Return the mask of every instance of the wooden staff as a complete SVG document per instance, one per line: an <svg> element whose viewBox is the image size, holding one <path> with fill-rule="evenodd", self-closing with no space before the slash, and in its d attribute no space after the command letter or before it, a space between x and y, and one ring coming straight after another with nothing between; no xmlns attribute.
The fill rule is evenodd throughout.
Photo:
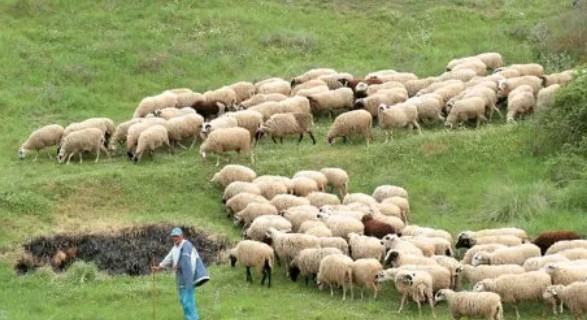
<svg viewBox="0 0 587 320"><path fill-rule="evenodd" d="M152 267L155 266L154 256L152 256L150 266L151 275L152 279L152 303L153 301L152 310L152 319L155 320L156 318L156 313L157 297L155 272Z"/></svg>

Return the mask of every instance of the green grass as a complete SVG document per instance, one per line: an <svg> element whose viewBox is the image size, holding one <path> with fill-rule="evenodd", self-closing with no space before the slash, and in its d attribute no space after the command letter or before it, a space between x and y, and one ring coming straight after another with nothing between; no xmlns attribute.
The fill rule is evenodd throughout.
<svg viewBox="0 0 587 320"><path fill-rule="evenodd" d="M0 1L0 89L0 134L0 232L0 319L132 319L152 317L151 282L150 277L99 277L94 281L79 283L74 276L36 274L17 278L12 269L23 241L37 235L68 231L98 231L139 223L163 221L191 224L238 239L238 232L221 213L221 190L207 182L217 169L213 160L199 161L196 149L173 156L159 154L135 166L122 158L62 166L41 156L37 162L18 163L16 151L32 130L47 123L65 124L93 116L107 116L118 122L130 118L140 98L174 87L189 87L199 92L241 80L257 80L276 75L288 78L316 66L326 66L360 75L383 68L414 72L422 77L441 73L447 61L454 57L485 51L500 51L508 63L535 61L534 51L516 33L569 9L553 1L535 0L532 5L506 0L478 1L451 0L431 1L333 1L243 0L226 3L218 1L59 1ZM265 140L256 150L257 173L291 175L300 169L339 165L351 174L350 191L371 193L379 184L400 184L409 191L414 223L456 231L509 224L527 229L532 235L544 229L563 228L585 232L587 223L583 184L557 185L550 162L531 154L536 129L529 123L508 127L500 120L479 129L462 129L449 132L437 127L425 130L422 136L406 132L394 132L394 140L384 145L382 131L375 129L376 142L367 147L359 138L346 145L326 146L324 137L330 120L316 119L318 144L287 142L277 146ZM198 292L199 311L209 319L386 319L393 315L399 302L391 287L386 288L378 300L341 302L327 293L287 282L277 270L272 290L244 283L244 269L211 265L212 281ZM156 277L158 319L181 317L172 277L168 274ZM543 312L533 304L523 308L524 317L537 318ZM417 318L417 312L412 304L402 317ZM232 156L233 162L248 164L248 158ZM448 318L445 306L441 306L441 318ZM512 317L511 308L506 307L506 317Z"/></svg>

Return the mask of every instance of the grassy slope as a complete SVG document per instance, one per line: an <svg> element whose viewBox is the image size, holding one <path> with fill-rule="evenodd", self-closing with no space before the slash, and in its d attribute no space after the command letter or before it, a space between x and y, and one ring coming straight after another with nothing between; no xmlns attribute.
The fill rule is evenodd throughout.
<svg viewBox="0 0 587 320"><path fill-rule="evenodd" d="M421 76L440 74L445 62L456 56L491 50L502 52L508 63L532 61L530 49L506 35L517 24L531 24L564 9L550 1L536 0L531 7L511 1L365 1L360 9L353 1L328 1L317 5L312 1L232 1L229 8L212 1L183 2L105 1L98 4L86 2L28 0L24 1L0 1L0 42L10 44L0 47L0 62L4 67L0 75L1 149L6 151L0 155L0 254L0 279L6 289L0 293L0 317L48 319L124 319L150 316L150 279L119 277L83 285L35 276L15 278L10 268L18 252L18 244L30 236L64 230L101 230L137 222L168 221L191 223L238 238L238 233L220 213L220 190L206 183L216 169L212 161L200 162L193 151L174 156L159 155L135 167L121 158L94 164L59 166L42 158L36 163L19 164L16 160L16 148L34 128L51 122L66 123L97 115L120 121L129 118L141 97L173 87L187 87L202 91L240 80L254 80L277 74L287 78L314 66L328 66L360 75L382 67L414 72ZM351 174L351 191L370 193L376 185L387 183L403 185L410 191L414 222L444 228L452 231L507 224L526 228L533 233L546 228L586 229L587 220L577 215L579 209L565 205L564 194L549 181L548 166L543 159L530 157L532 130L527 124L509 128L497 122L479 130L427 131L422 137L399 133L394 142L366 147L360 140L351 145L298 145L291 141L279 147L265 141L257 150L256 172L291 175L298 169L341 165ZM278 274L272 291L244 285L244 270L212 266L214 281L201 290L198 301L204 314L213 319L255 318L382 319L391 313L389 288L379 301L354 301L344 306L324 293L288 284ZM175 317L179 312L170 275L159 276L159 313ZM320 118L316 135L323 138L329 122ZM417 313L410 309L405 317L416 317ZM376 140L382 141L382 133L376 130ZM285 306L280 303L284 298L292 302ZM539 315L528 309L525 314ZM245 157L235 161L246 163Z"/></svg>

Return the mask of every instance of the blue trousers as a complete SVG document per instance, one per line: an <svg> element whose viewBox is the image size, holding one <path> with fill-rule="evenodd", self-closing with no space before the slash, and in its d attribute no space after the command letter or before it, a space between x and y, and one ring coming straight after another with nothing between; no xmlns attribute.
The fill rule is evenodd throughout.
<svg viewBox="0 0 587 320"><path fill-rule="evenodd" d="M179 288L179 299L184 311L184 320L198 320L200 319L195 303L195 292L194 288L189 289L185 288Z"/></svg>

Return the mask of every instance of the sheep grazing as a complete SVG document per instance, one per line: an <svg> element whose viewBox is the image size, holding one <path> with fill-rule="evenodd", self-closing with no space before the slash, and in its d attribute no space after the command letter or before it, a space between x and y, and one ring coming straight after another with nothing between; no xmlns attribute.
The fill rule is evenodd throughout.
<svg viewBox="0 0 587 320"><path fill-rule="evenodd" d="M428 301L432 311L433 317L436 318L434 310L433 280L432 276L428 272L424 271L412 271L407 274L403 277L403 281L410 287L410 292L412 296L412 300L417 303L420 316L421 316L421 302L425 302ZM400 306L400 310L398 313L402 311Z"/></svg>
<svg viewBox="0 0 587 320"><path fill-rule="evenodd" d="M532 88L534 93L537 94L542 87L542 79L535 76L521 76L519 77L509 78L499 81L498 86L498 98L501 99L508 97L509 93L514 90L520 86L524 85L528 85Z"/></svg>
<svg viewBox="0 0 587 320"><path fill-rule="evenodd" d="M213 100L198 100L193 103L190 107L194 110L205 119L211 119L219 117L224 114L227 110L227 106L223 103L219 101Z"/></svg>
<svg viewBox="0 0 587 320"><path fill-rule="evenodd" d="M341 237L347 239L350 233L354 233L353 232L361 234L364 232L364 225L359 221L354 218L343 216L339 216L321 212L317 214L317 218L326 223L327 227L332 231L333 236L337 237Z"/></svg>
<svg viewBox="0 0 587 320"><path fill-rule="evenodd" d="M305 197L309 194L313 192L317 192L319 189L318 185L315 180L305 177L296 177L298 178L293 178L292 181L294 184L294 189L293 191L296 196Z"/></svg>
<svg viewBox="0 0 587 320"><path fill-rule="evenodd" d="M405 102L408 98L408 94L405 88L392 88L394 89L379 90L372 94L367 97L358 99L354 104L353 109L364 109L370 112L373 117L378 117L378 108L380 104L393 105L398 103Z"/></svg>
<svg viewBox="0 0 587 320"><path fill-rule="evenodd" d="M274 228L281 231L285 232L289 232L293 229L291 223L282 217L278 215L265 215L256 218L251 224L251 225L243 234L245 238L257 241L264 241L266 237L267 230L270 228Z"/></svg>
<svg viewBox="0 0 587 320"><path fill-rule="evenodd" d="M550 287L551 295L558 301L560 301L560 303L566 305L572 315L577 319L587 313L587 282L583 281L584 282L576 282L569 285L565 287L556 286ZM561 306L561 314L562 312L562 305Z"/></svg>
<svg viewBox="0 0 587 320"><path fill-rule="evenodd" d="M558 252L557 254L565 257L569 259L570 260L587 260L587 249L583 248L575 248L573 249L569 249Z"/></svg>
<svg viewBox="0 0 587 320"><path fill-rule="evenodd" d="M116 128L112 136L112 143L111 147L113 147L117 144L124 145L127 139L127 136L129 128L134 124L142 122L144 120L141 118L134 118L127 121L120 123Z"/></svg>
<svg viewBox="0 0 587 320"><path fill-rule="evenodd" d="M299 139L298 142L301 142L306 132L312 140L314 145L316 141L312 132L313 120L311 114L295 113L288 113L286 114L276 114L264 123L261 126L256 132L255 139L258 140L262 138L264 134L268 134L276 144L275 138L279 138L282 144L283 142L283 137L291 135L299 135Z"/></svg>
<svg viewBox="0 0 587 320"><path fill-rule="evenodd" d="M552 284L557 285L568 285L574 282L581 281L587 278L587 266L571 266L559 265L555 263L549 263L543 268L546 273L549 274L552 280Z"/></svg>
<svg viewBox="0 0 587 320"><path fill-rule="evenodd" d="M249 227L252 222L259 216L272 215L277 215L278 213L276 208L270 204L266 203L257 203L253 202L248 204L242 211L236 213L234 217L234 221L235 225L243 225L243 229Z"/></svg>
<svg viewBox="0 0 587 320"><path fill-rule="evenodd" d="M311 69L304 73L298 76L294 77L291 81L291 87L294 87L308 81L319 78L321 76L333 74L337 73L335 72L337 71L331 68L313 68L315 69Z"/></svg>
<svg viewBox="0 0 587 320"><path fill-rule="evenodd" d="M213 153L217 154L217 161L216 166L218 166L220 162L220 154L230 151L235 151L238 153L242 152L250 155L251 163L254 163L254 154L252 150L250 135L247 130L239 127L233 128L219 129L212 132L204 142L200 145L200 155L202 159L206 159L206 153Z"/></svg>
<svg viewBox="0 0 587 320"><path fill-rule="evenodd" d="M270 202L278 209L279 213L291 207L311 205L308 199L289 194L281 194L274 197ZM293 191L293 186L292 189Z"/></svg>
<svg viewBox="0 0 587 320"><path fill-rule="evenodd" d="M339 249L333 248L310 248L301 250L298 254L292 261L290 264L288 273L291 280L295 283L300 275L305 276L305 283L307 287L310 277L315 278L319 271L321 260L328 256L335 254L344 254Z"/></svg>
<svg viewBox="0 0 587 320"><path fill-rule="evenodd" d="M471 120L476 120L476 127L478 127L481 121L487 122L488 120L485 116L485 114L487 107L486 101L480 97L471 97L469 98L465 98L455 102L451 106L451 110L447 118L446 117L445 125L453 128L455 124L460 123Z"/></svg>
<svg viewBox="0 0 587 320"><path fill-rule="evenodd" d="M322 80L318 79L312 79L294 87L291 91L291 95L293 96L297 95L301 91L309 90L311 89L325 87L327 91L328 89L329 91L328 86L326 82Z"/></svg>
<svg viewBox="0 0 587 320"><path fill-rule="evenodd" d="M504 248L508 247L500 244L487 244L485 245L476 245L467 250L463 256L461 260L461 263L466 264L471 264L473 259L474 255L480 252L492 252L498 249Z"/></svg>
<svg viewBox="0 0 587 320"><path fill-rule="evenodd" d="M162 118L168 120L172 118L190 114L196 114L197 112L193 109L189 107L185 108L180 108L182 109L174 108L167 108L154 111L145 118L157 117ZM133 118L136 119L141 119L139 118Z"/></svg>
<svg viewBox="0 0 587 320"><path fill-rule="evenodd" d="M507 274L521 274L527 271L524 268L518 265L514 264L505 264L501 265L481 265L476 267L469 265L463 265L458 271L461 277L469 283L474 284L485 279L494 279L502 275Z"/></svg>
<svg viewBox="0 0 587 320"><path fill-rule="evenodd" d="M565 250L577 248L583 248L587 249L587 240L562 240L555 243L547 249L546 254L554 254Z"/></svg>
<svg viewBox="0 0 587 320"><path fill-rule="evenodd" d="M222 116L211 121L203 123L201 127L200 134L202 140L206 140L209 134L215 130L223 128L231 128L238 127L238 118L230 116Z"/></svg>
<svg viewBox="0 0 587 320"><path fill-rule="evenodd" d="M266 232L265 241L270 243L274 249L279 260L283 262L285 266L288 266L295 257L301 250L311 248L321 248L317 237L305 234L297 234L286 233L272 227L269 227Z"/></svg>
<svg viewBox="0 0 587 320"><path fill-rule="evenodd" d="M253 182L259 187L262 196L268 200L272 200L276 196L280 194L288 194L288 189L286 185L279 181L263 180Z"/></svg>
<svg viewBox="0 0 587 320"><path fill-rule="evenodd" d="M308 98L313 113L316 114L324 113L328 113L332 116L334 111L343 110L349 110L353 108L354 95L352 89L348 88L339 88L339 89L312 94Z"/></svg>
<svg viewBox="0 0 587 320"><path fill-rule="evenodd" d="M538 64L532 63L530 64L514 64L509 66L509 68L513 68L519 72L521 76L531 76L540 77L544 75L544 67Z"/></svg>
<svg viewBox="0 0 587 320"><path fill-rule="evenodd" d="M144 117L156 110L167 108L176 108L178 104L178 100L177 96L173 92L166 91L158 95L147 97L142 99L135 111L133 117L134 118Z"/></svg>
<svg viewBox="0 0 587 320"><path fill-rule="evenodd" d="M115 130L115 126L113 121L108 118L90 118L78 123L73 123L64 128L62 139L72 132L89 128L96 128L101 130L104 136L104 146L107 147L110 139Z"/></svg>
<svg viewBox="0 0 587 320"><path fill-rule="evenodd" d="M361 221L364 225L364 233L366 236L370 236L378 238L382 238L388 234L395 234L396 232L395 228L388 224L375 220L372 215L368 214L363 216Z"/></svg>
<svg viewBox="0 0 587 320"><path fill-rule="evenodd" d="M233 89L236 94L236 102L237 104L242 102L250 98L255 94L256 90L255 86L252 83L244 81L239 81L228 86L228 88Z"/></svg>
<svg viewBox="0 0 587 320"><path fill-rule="evenodd" d="M308 220L303 222L300 226L299 232L302 233L312 235L318 237L332 237L332 231L327 227L325 223L317 220Z"/></svg>
<svg viewBox="0 0 587 320"><path fill-rule="evenodd" d="M72 157L77 153L80 159L79 163L83 163L82 153L85 151L92 152L96 152L97 156L94 162L98 162L100 157L100 151L102 151L109 156L108 152L104 146L104 133L99 129L93 128L89 128L72 132L63 138L61 142L61 146L57 157L59 162L62 163L67 158L66 164L69 164Z"/></svg>
<svg viewBox="0 0 587 320"><path fill-rule="evenodd" d="M171 89L166 91L175 94L177 99L177 103L176 108L180 109L185 108L189 108L195 101L202 100L206 100L202 94L194 92L190 89L186 88L179 88L175 89Z"/></svg>
<svg viewBox="0 0 587 320"><path fill-rule="evenodd" d="M414 80L411 80L405 83L405 87L407 91L409 97L413 97L421 90L427 87L436 81L437 81L437 77L430 77L426 78Z"/></svg>
<svg viewBox="0 0 587 320"><path fill-rule="evenodd" d="M373 193L373 198L378 202L382 202L387 199L393 197L401 197L407 199L408 197L408 192L403 188L398 186L392 185L381 185L376 188Z"/></svg>
<svg viewBox="0 0 587 320"><path fill-rule="evenodd" d="M353 299L353 285L352 268L353 260L348 256L341 254L333 254L327 256L321 260L317 277L317 283L321 290L325 284L330 286L331 297L334 295L333 286L342 287L343 289L343 296L342 301L346 300L346 293L349 288L351 292L351 299Z"/></svg>
<svg viewBox="0 0 587 320"><path fill-rule="evenodd" d="M392 204L394 205L400 209L400 216L403 222L405 223L409 222L410 211L410 207L408 199L404 197L397 196L393 196L391 197L386 199L381 202L381 204Z"/></svg>
<svg viewBox="0 0 587 320"><path fill-rule="evenodd" d="M551 246L555 243L559 241L568 240L576 240L581 238L581 236L575 232L571 231L566 231L563 230L559 231L546 231L542 232L531 242L541 248L541 253L544 255Z"/></svg>
<svg viewBox="0 0 587 320"><path fill-rule="evenodd" d="M501 298L498 294L491 292L458 292L448 289L444 289L437 292L434 298L435 303L443 301L447 301L450 312L454 319L459 319L464 316L469 319L474 318L483 318L493 320L503 320L503 307L501 302Z"/></svg>
<svg viewBox="0 0 587 320"><path fill-rule="evenodd" d="M253 106L266 102L270 101L277 102L284 100L288 98L288 96L278 93L273 93L269 94L256 94L250 98L240 103L238 109L247 109Z"/></svg>
<svg viewBox="0 0 587 320"><path fill-rule="evenodd" d="M349 177L347 172L345 170L338 168L332 168L326 167L328 168L322 168L320 171L326 176L327 180L327 185L331 186L338 194L340 198L343 198L347 193Z"/></svg>
<svg viewBox="0 0 587 320"><path fill-rule="evenodd" d="M143 153L148 150L152 158L153 151L165 145L170 152L171 146L169 140L168 130L164 126L160 125L155 125L145 130L140 134L136 151L133 156L133 162L138 163L142 157Z"/></svg>
<svg viewBox="0 0 587 320"><path fill-rule="evenodd" d="M185 139L192 139L192 142L189 148L192 149L197 140L200 128L204 122L204 118L197 114L190 114L186 115L175 117L168 120L165 126L168 132L169 139L170 143L174 145L178 145L186 150L186 147L181 144L181 141Z"/></svg>
<svg viewBox="0 0 587 320"><path fill-rule="evenodd" d="M227 107L232 107L236 105L237 99L237 95L235 91L231 88L226 86L215 90L206 91L203 95L206 101L211 101L209 102L216 101L221 103Z"/></svg>
<svg viewBox="0 0 587 320"><path fill-rule="evenodd" d="M363 299L363 288L370 289L374 294L374 299L376 299L380 288L376 280L377 274L384 269L379 261L375 259L356 259L352 264L352 274L353 284L359 286L361 291L361 299Z"/></svg>
<svg viewBox="0 0 587 320"><path fill-rule="evenodd" d="M507 246L515 246L523 244L525 242L521 238L511 235L501 235L497 236L487 236L479 237L468 239L464 238L459 241L456 246L458 248L470 248L476 245L493 244L501 244Z"/></svg>
<svg viewBox="0 0 587 320"><path fill-rule="evenodd" d="M527 259L541 256L540 252L540 248L532 244L522 244L522 245L498 249L491 253L485 252L480 252L474 255L472 261L472 266L478 266L484 264L494 265L507 264L516 264L521 266Z"/></svg>
<svg viewBox="0 0 587 320"><path fill-rule="evenodd" d="M332 145L337 137L343 137L343 142L346 143L348 137L355 135L360 135L364 137L368 145L371 138L372 118L371 114L367 111L363 110L355 110L353 111L345 112L336 117L329 129L327 135L327 142Z"/></svg>
<svg viewBox="0 0 587 320"><path fill-rule="evenodd" d="M384 104L379 105L378 110L379 125L385 132L385 142L387 142L393 128L404 128L408 127L411 131L415 127L417 128L419 133L422 134L420 126L418 123L418 114L416 105L412 103L402 103L391 106L388 106Z"/></svg>
<svg viewBox="0 0 587 320"><path fill-rule="evenodd" d="M384 262L386 265L390 265L394 267L399 267L405 265L439 265L435 260L431 258L413 254L407 253L403 251L393 250L389 250L386 255Z"/></svg>
<svg viewBox="0 0 587 320"><path fill-rule="evenodd" d="M524 85L514 90L508 95L507 102L507 113L506 118L508 122L513 122L519 117L533 112L536 101L533 90L530 86Z"/></svg>
<svg viewBox="0 0 587 320"><path fill-rule="evenodd" d="M510 227L505 227L507 228L502 228L484 229L476 231L465 231L461 232L458 236L458 242L476 238L481 237L506 235L515 236L523 240L527 240L528 238L526 231L522 229Z"/></svg>
<svg viewBox="0 0 587 320"><path fill-rule="evenodd" d="M225 208L228 218L239 212L245 209L249 203L254 203L252 202L261 203L269 203L269 201L260 195L252 194L244 192L236 195L226 202Z"/></svg>
<svg viewBox="0 0 587 320"><path fill-rule="evenodd" d="M356 233L349 233L348 236L349 242L348 240L350 255L353 260L372 258L381 261L385 255L385 247L379 239L373 237L365 236L360 235Z"/></svg>
<svg viewBox="0 0 587 320"><path fill-rule="evenodd" d="M553 263L565 262L570 260L569 259L559 254L553 254L551 255L546 255L539 257L529 258L524 262L523 267L526 272L540 270L548 264Z"/></svg>
<svg viewBox="0 0 587 320"><path fill-rule="evenodd" d="M257 185L253 183L249 182L238 181L234 181L229 184L225 189L223 193L222 203L225 203L233 197L241 193L246 193L258 195L261 195L261 191Z"/></svg>
<svg viewBox="0 0 587 320"><path fill-rule="evenodd" d="M210 181L214 183L216 182L221 184L225 189L229 184L236 181L247 182L252 182L257 176L256 172L250 168L246 167L246 166L230 164L223 167L221 170L214 174L214 175Z"/></svg>
<svg viewBox="0 0 587 320"><path fill-rule="evenodd" d="M302 224L306 221L311 220L315 220L318 213L318 209L312 206L308 204L298 205L287 208L282 211L281 210L279 214L292 223L292 230L295 232L303 232L299 231ZM288 197L294 197L289 195L288 195Z"/></svg>
<svg viewBox="0 0 587 320"><path fill-rule="evenodd" d="M423 256L423 254L421 250L413 244L400 238L397 234L390 234L382 237L382 242L387 250L392 249L400 252L414 255Z"/></svg>
<svg viewBox="0 0 587 320"><path fill-rule="evenodd" d="M541 299L543 294L547 287L551 285L551 279L549 275L541 271L533 271L520 274L512 274L502 275L494 279L486 279L479 282L474 286L473 291L478 292L493 292L500 295L504 303L513 303L516 313L517 319L519 319L518 304L522 301L535 301Z"/></svg>
<svg viewBox="0 0 587 320"><path fill-rule="evenodd" d="M272 81L265 81L261 84L256 83L255 85L257 89L257 94L274 94L278 93L286 96L290 96L291 92L291 84L286 81L282 79L277 78Z"/></svg>
<svg viewBox="0 0 587 320"><path fill-rule="evenodd" d="M133 124L129 126L126 138L127 154L131 160L133 156L141 133L145 130L152 126L157 125L161 125L166 126L167 120L159 118L147 118L137 123Z"/></svg>
<svg viewBox="0 0 587 320"><path fill-rule="evenodd" d="M536 112L542 112L554 104L555 100L555 95L557 91L562 87L557 84L553 84L553 85L540 89L537 96L536 101L536 106L535 108Z"/></svg>
<svg viewBox="0 0 587 320"><path fill-rule="evenodd" d="M557 315L557 313L563 314L563 304L560 300L558 296L556 296L557 292L560 292L566 286L560 285L551 285L553 286L548 286L544 292L543 293L543 299L546 304L551 306L552 307L553 315ZM557 309L558 306L558 311Z"/></svg>
<svg viewBox="0 0 587 320"><path fill-rule="evenodd" d="M383 82L379 79L375 78L367 79L351 79L341 78L338 80L342 85L342 86L350 88L354 91L359 84L362 83L366 84L367 86L375 84L382 84Z"/></svg>
<svg viewBox="0 0 587 320"><path fill-rule="evenodd" d="M575 71L573 70L568 70L558 73L552 73L554 74L540 76L540 77L543 81L543 85L544 87L548 87L556 84L557 85L564 85L572 80L575 73Z"/></svg>
<svg viewBox="0 0 587 320"><path fill-rule="evenodd" d="M494 70L503 66L503 59L502 55L496 52L488 52L484 53L478 54L475 57L477 58L486 65L488 69L490 69Z"/></svg>
<svg viewBox="0 0 587 320"><path fill-rule="evenodd" d="M309 194L305 197L310 201L310 204L316 207L321 207L324 205L337 205L341 203L339 198L335 195L323 192L313 192Z"/></svg>
<svg viewBox="0 0 587 320"><path fill-rule="evenodd" d="M243 240L237 244L237 246L230 250L230 256L231 266L235 267L236 262L246 267L246 278L247 282L252 282L252 278L250 270L251 267L256 268L261 275L262 273L261 285L263 286L266 279L268 280L268 288L271 288L271 275L274 264L274 250L268 245L264 243L250 240Z"/></svg>
<svg viewBox="0 0 587 320"><path fill-rule="evenodd" d="M20 160L24 160L28 151L37 151L35 156L34 161L36 161L41 150L45 149L45 148L54 146L59 145L64 133L64 129L61 125L53 124L52 125L48 125L38 129L31 133L29 137L20 147L18 151L18 155ZM47 152L50 159L52 158L49 152Z"/></svg>

